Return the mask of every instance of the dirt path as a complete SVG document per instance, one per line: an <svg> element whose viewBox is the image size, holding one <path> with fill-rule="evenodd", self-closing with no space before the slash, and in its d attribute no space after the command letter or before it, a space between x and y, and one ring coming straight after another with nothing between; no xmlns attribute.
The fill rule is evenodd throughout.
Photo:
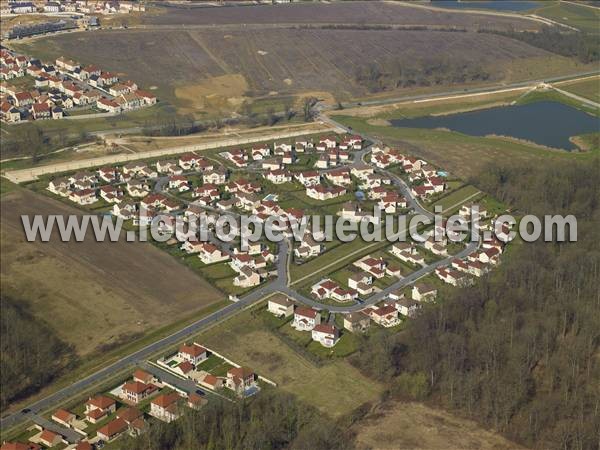
<svg viewBox="0 0 600 450"><path fill-rule="evenodd" d="M332 128L328 125L316 126L312 124L308 126L273 132L246 137L242 134L234 138L226 136L222 138L198 144L191 144L135 153L120 154L67 162L53 164L24 169L8 171L2 175L14 183L21 183L35 180L42 175L72 171L93 167L116 164L136 160L145 159L196 151L201 151L215 148L250 144L250 143L282 139L314 133L331 132Z"/></svg>

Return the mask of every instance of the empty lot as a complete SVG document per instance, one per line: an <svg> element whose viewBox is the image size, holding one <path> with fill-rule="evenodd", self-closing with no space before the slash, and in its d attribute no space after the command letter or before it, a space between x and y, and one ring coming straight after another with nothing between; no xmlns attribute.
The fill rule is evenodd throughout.
<svg viewBox="0 0 600 450"><path fill-rule="evenodd" d="M49 243L26 243L19 215L79 214L78 210L50 198L22 189L17 189L2 196L1 277L3 292L27 303L36 317L49 324L64 341L73 345L80 356L87 355L106 347L128 342L153 328L175 322L222 298L222 294L168 255L149 244L119 242L115 243L97 243L89 238L80 243L73 242L63 243L54 237Z"/></svg>
<svg viewBox="0 0 600 450"><path fill-rule="evenodd" d="M517 450L524 448L496 434L482 428L475 423L452 415L442 410L433 409L425 405L418 403L391 402L369 414L354 427L357 437L356 441L358 449L390 449L431 450Z"/></svg>
<svg viewBox="0 0 600 450"><path fill-rule="evenodd" d="M411 61L434 57L464 60L477 60L491 75L490 81L499 81L510 75L498 69L500 63L531 60L543 68L544 58L554 58L551 54L523 43L497 35L461 32L399 30L372 30L292 29L273 28L246 30L109 30L90 33L75 33L17 45L19 51L49 60L66 55L85 64L94 64L134 80L144 88L154 88L159 98L173 103L186 112L195 104L198 109L211 102L198 100L219 96L231 105L239 105L244 98L268 95L295 95L313 91L330 92L340 99L368 95L366 88L356 82L356 70L369 64L388 64L393 61Z"/></svg>

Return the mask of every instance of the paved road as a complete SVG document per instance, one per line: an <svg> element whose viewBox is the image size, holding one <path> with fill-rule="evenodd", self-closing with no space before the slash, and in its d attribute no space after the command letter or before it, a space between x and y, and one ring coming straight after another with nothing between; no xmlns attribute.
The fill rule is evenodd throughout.
<svg viewBox="0 0 600 450"><path fill-rule="evenodd" d="M593 71L588 71L570 75L546 78L498 85L486 87L447 91L434 94L426 94L410 96L406 96L375 100L368 100L360 102L349 102L341 104L345 108L350 108L360 106L374 106L414 101L431 100L431 101L445 97L460 96L466 96L474 94L481 94L499 92L512 89L525 88L533 86L542 83L551 83L569 80L573 80L594 75L599 75L600 71L595 70ZM333 109L333 106L322 109Z"/></svg>
<svg viewBox="0 0 600 450"><path fill-rule="evenodd" d="M27 406L31 413L19 412L8 415L0 420L0 428L5 429L18 425L28 419L32 413L40 413L51 408L72 397L99 384L119 372L142 363L154 354L164 351L215 323L221 321L258 301L278 292L284 293L300 303L319 308L341 313L355 311L378 302L391 292L401 288L432 272L438 267L449 263L453 258L465 256L474 250L479 243L472 243L460 253L420 269L368 298L363 302L348 306L337 306L325 305L303 296L288 286L288 261L291 251L290 243L286 239L278 244L277 278L269 283L259 287L238 300L166 337L162 338L107 366L94 373ZM423 209L413 198L408 188L398 177L390 174L416 210L430 217L431 213ZM324 121L342 129L347 129L342 125L325 116L321 116ZM352 164L359 164L368 150L368 148L358 154ZM369 136L362 136L367 140L374 141ZM162 179L160 189L165 185Z"/></svg>

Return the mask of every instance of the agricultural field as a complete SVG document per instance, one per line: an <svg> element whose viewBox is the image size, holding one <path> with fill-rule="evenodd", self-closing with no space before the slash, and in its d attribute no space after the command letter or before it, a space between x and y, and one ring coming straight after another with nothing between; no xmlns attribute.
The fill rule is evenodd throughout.
<svg viewBox="0 0 600 450"><path fill-rule="evenodd" d="M57 201L24 189L15 189L2 196L2 237L1 241L2 259L1 279L4 293L22 301L34 312L35 317L47 323L63 341L73 346L79 356L87 356L131 341L142 336L150 330L185 319L195 312L222 299L223 294L168 255L149 244L119 242L100 244L91 239L80 242L62 243L56 235L49 243L26 243L19 215L50 214L82 214L79 210Z"/></svg>
<svg viewBox="0 0 600 450"><path fill-rule="evenodd" d="M211 8L190 6L173 6L158 9L159 13L148 17L146 21L149 24L164 25L190 25L281 24L355 24L363 26L369 24L417 25L440 26L452 26L475 29L482 28L501 28L514 27L518 29L538 29L541 24L524 18L498 17L481 14L464 14L460 12L440 11L422 8L418 8L391 2L355 1L357 2L336 2L328 4L318 3L304 3L281 6L269 6L215 7Z"/></svg>
<svg viewBox="0 0 600 450"><path fill-rule="evenodd" d="M464 49L469 49L468 59L477 61L490 75L489 82L503 81L507 77L514 78L513 70L499 70L499 64L532 61L532 67L547 67L542 63L556 60L555 55L505 37L487 34L433 31L389 30L277 29L249 30L143 30L139 29L98 31L93 33L76 33L13 45L18 51L48 60L67 55L85 64L95 64L129 78L152 90L162 101L174 105L180 114L194 113L199 119L217 111L225 113L241 109L245 102L250 102L255 98L270 98L274 109L281 111L284 103L290 101L290 96L312 96L343 100L369 95L368 91L356 78L357 70L371 63L386 64L396 61L413 61L417 55L462 60L465 56ZM553 70L564 71L566 65L548 64Z"/></svg>

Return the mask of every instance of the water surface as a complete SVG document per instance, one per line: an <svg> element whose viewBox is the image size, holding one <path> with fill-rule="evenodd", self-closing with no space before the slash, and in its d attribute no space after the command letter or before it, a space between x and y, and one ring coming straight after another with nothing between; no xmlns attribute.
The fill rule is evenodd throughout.
<svg viewBox="0 0 600 450"><path fill-rule="evenodd" d="M600 131L600 119L577 109L558 102L548 101L542 101L521 105L507 106L441 116L430 116L411 119L399 119L391 120L392 125L397 127L420 128L444 128L474 136L498 135L519 138L550 147L572 150L578 148L568 139L572 136Z"/></svg>
<svg viewBox="0 0 600 450"><path fill-rule="evenodd" d="M511 0L491 1L444 1L434 0L430 2L432 6L443 8L456 9L488 9L500 11L523 11L539 7L544 2L532 1L515 1Z"/></svg>

